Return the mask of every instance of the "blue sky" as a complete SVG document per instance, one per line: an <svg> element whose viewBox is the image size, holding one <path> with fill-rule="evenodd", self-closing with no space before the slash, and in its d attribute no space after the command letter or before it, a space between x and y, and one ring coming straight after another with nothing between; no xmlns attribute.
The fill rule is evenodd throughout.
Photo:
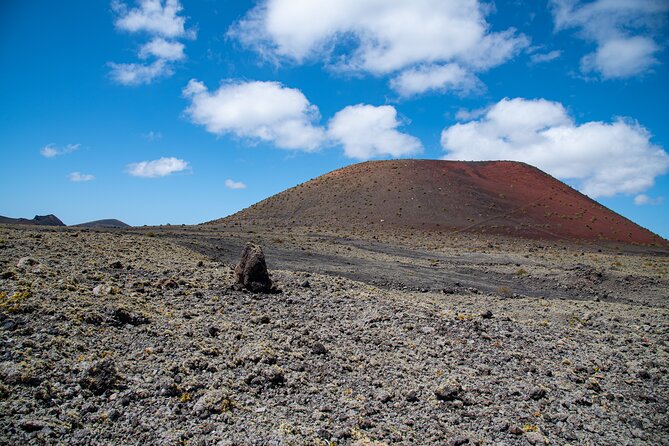
<svg viewBox="0 0 669 446"><path fill-rule="evenodd" d="M29 0L0 4L0 159L5 169L1 179L0 214L14 217L53 213L69 225L102 218L118 218L132 225L198 223L225 216L294 185L343 166L368 159L408 157L439 159L516 159L534 164L625 216L667 238L669 234L669 128L665 104L669 103L667 18L669 6L665 0L522 1L366 0L177 1L169 0L60 2Z"/></svg>

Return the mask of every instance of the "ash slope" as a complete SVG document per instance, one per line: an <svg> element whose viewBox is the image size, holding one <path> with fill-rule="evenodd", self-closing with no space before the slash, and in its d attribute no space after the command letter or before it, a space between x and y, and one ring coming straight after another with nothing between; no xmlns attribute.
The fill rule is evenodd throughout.
<svg viewBox="0 0 669 446"><path fill-rule="evenodd" d="M367 162L342 168L287 190L228 217L210 223L250 223L268 226L301 226L321 228L365 228L375 231L415 230L482 233L535 238L605 241L626 243L666 245L667 241L614 212L536 168L523 163L506 161L472 162L427 160L396 160Z"/></svg>

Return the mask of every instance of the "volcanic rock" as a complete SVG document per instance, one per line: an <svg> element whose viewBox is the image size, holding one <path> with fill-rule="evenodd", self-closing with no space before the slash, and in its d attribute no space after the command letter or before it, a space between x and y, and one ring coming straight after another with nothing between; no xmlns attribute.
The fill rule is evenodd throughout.
<svg viewBox="0 0 669 446"><path fill-rule="evenodd" d="M81 386L91 390L94 394L99 395L112 388L116 385L119 380L119 376L114 363L109 357L102 360L96 361L87 366L83 372L80 382Z"/></svg>
<svg viewBox="0 0 669 446"><path fill-rule="evenodd" d="M248 290L254 292L269 292L271 288L272 283L268 273L264 254L261 247L252 243L248 243L245 247L242 253L241 259L235 269L236 278L238 283Z"/></svg>

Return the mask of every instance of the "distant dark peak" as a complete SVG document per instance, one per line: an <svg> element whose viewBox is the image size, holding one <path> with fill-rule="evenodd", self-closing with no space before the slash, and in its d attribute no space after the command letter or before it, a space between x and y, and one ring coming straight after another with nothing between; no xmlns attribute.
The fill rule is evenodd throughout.
<svg viewBox="0 0 669 446"><path fill-rule="evenodd" d="M103 219L101 220L97 220L76 225L73 226L77 227L98 228L126 228L131 226L117 219Z"/></svg>
<svg viewBox="0 0 669 446"><path fill-rule="evenodd" d="M0 223L7 224L39 225L40 226L66 226L59 218L52 214L42 215L44 216L36 215L33 219L19 218L15 218L0 216Z"/></svg>
<svg viewBox="0 0 669 446"><path fill-rule="evenodd" d="M39 225L56 226L66 226L59 218L52 214L42 215L44 216L36 215L33 219L34 223Z"/></svg>

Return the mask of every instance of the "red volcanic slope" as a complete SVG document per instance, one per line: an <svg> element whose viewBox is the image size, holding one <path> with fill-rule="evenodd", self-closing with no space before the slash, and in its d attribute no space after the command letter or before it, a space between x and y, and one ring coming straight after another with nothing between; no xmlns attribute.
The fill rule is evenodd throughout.
<svg viewBox="0 0 669 446"><path fill-rule="evenodd" d="M667 244L665 240L614 212L536 168L523 163L505 161L477 162L426 160L369 161L342 168L287 190L226 218L210 223L250 223L262 225L370 229L375 231L411 229L432 230L443 232L464 231L536 238L556 238L598 240L643 244Z"/></svg>

